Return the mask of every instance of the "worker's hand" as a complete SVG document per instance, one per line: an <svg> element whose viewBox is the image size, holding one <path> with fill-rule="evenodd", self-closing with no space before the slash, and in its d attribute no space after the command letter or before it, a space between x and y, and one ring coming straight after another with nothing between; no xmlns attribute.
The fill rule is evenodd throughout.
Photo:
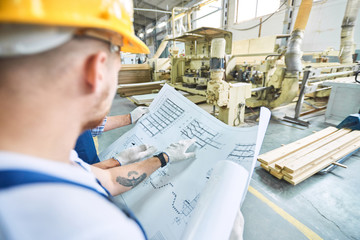
<svg viewBox="0 0 360 240"><path fill-rule="evenodd" d="M185 140L182 140L176 143L172 144L164 151L168 156L169 157L168 162L174 162L189 159L195 158L195 153L196 147L192 148L194 149L189 149L196 141L196 139L189 139Z"/></svg>
<svg viewBox="0 0 360 240"><path fill-rule="evenodd" d="M132 111L130 113L131 119L131 123L133 124L137 122L142 116L149 112L149 108L147 107L138 107L136 108Z"/></svg>
<svg viewBox="0 0 360 240"><path fill-rule="evenodd" d="M148 145L144 145L134 146L119 153L112 157L116 160L119 161L120 165L125 165L127 164L136 162L144 158L148 157L152 155L157 151L156 147Z"/></svg>

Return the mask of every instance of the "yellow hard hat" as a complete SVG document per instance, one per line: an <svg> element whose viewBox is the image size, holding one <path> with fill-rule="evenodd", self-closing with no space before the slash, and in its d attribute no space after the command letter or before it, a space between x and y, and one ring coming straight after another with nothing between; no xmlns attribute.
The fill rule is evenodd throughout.
<svg viewBox="0 0 360 240"><path fill-rule="evenodd" d="M150 53L149 49L140 39L135 36L133 25L133 4L132 0L0 0L0 23L43 25L66 27L71 27L81 29L87 29L102 30L103 37L118 45L122 45L121 51L133 53Z"/></svg>

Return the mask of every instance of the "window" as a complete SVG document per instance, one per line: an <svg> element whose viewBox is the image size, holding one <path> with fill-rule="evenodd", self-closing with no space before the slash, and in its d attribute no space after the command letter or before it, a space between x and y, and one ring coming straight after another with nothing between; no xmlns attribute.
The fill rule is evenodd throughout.
<svg viewBox="0 0 360 240"><path fill-rule="evenodd" d="M237 0L237 4L236 21L237 23L249 20L263 16L274 12L279 8L280 4L280 0Z"/></svg>
<svg viewBox="0 0 360 240"><path fill-rule="evenodd" d="M221 28L222 24L221 22L222 16L222 1L218 0L210 4L199 9L201 10L197 11L196 12L196 17L197 18L193 19L193 24L195 23L192 28L208 27Z"/></svg>

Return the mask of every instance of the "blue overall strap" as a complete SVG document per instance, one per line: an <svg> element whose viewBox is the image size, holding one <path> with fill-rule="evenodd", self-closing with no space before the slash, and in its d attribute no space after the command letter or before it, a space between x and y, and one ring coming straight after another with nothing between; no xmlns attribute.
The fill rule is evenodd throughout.
<svg viewBox="0 0 360 240"><path fill-rule="evenodd" d="M96 149L91 132L90 130L86 130L85 132L81 134L77 140L75 147L75 151L76 151L80 159L89 164L94 164L100 162L99 158L98 157Z"/></svg>
<svg viewBox="0 0 360 240"><path fill-rule="evenodd" d="M16 187L28 184L45 183L63 183L78 186L95 192L113 203L111 194L102 186L98 180L97 181L100 185L109 194L108 196L104 194L89 186L61 178L53 176L38 172L27 170L0 170L0 190L8 189L14 187ZM148 239L144 229L133 213L128 208L124 206L119 207L127 217L135 221L141 230L146 240Z"/></svg>
<svg viewBox="0 0 360 240"><path fill-rule="evenodd" d="M108 196L104 194L89 186L71 181L53 176L37 172L26 170L0 170L0 190L23 185L27 184L44 183L62 183L74 185L94 191L104 197L104 198L109 199Z"/></svg>

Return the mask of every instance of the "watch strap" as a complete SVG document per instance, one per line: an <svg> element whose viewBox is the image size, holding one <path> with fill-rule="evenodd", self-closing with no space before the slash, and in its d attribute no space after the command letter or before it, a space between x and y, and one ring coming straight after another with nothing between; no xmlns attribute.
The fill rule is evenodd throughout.
<svg viewBox="0 0 360 240"><path fill-rule="evenodd" d="M153 156L153 157L157 157L159 159L161 163L161 167L163 167L167 165L167 163L164 156L164 154L166 153L162 152L158 154Z"/></svg>

